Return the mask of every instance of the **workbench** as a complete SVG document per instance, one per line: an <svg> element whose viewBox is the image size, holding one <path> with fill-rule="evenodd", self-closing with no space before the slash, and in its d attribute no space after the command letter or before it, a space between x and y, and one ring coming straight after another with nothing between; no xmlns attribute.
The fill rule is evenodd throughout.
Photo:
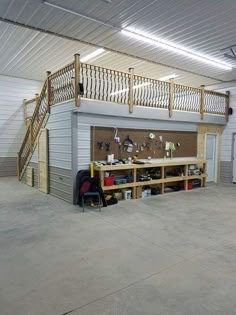
<svg viewBox="0 0 236 315"><path fill-rule="evenodd" d="M206 160L196 159L192 158L188 160L183 158L179 159L159 159L155 161L148 161L144 164L121 164L115 165L95 166L94 169L99 175L100 180L102 189L106 192L107 191L117 190L131 188L132 190L132 195L133 199L137 199L137 189L144 186L153 186L158 185L160 188L160 192L162 195L165 191L165 185L173 183L184 182L184 190L188 190L188 183L190 180L199 179L201 182L201 187L205 187L206 183ZM105 172L111 172L114 176L117 171L128 171L132 172L133 182L123 184L108 186L104 186L104 178ZM147 181L138 181L137 176L137 170L146 170L150 168L160 168L161 178L159 179L154 179ZM166 169L171 167L179 167L184 169L184 173L180 176L171 176L173 177L166 176ZM202 174L198 175L188 175L189 165L196 165L203 170Z"/></svg>

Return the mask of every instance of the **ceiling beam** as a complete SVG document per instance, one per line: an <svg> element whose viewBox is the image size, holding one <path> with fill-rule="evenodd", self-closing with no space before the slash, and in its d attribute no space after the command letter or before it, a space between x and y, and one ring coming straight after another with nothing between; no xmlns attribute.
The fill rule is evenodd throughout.
<svg viewBox="0 0 236 315"><path fill-rule="evenodd" d="M200 74L193 71L183 69L178 67L170 66L166 64L153 61L136 55L130 54L123 52L117 51L113 49L101 46L102 45L96 45L83 40L77 39L77 38L53 32L49 30L46 30L41 28L28 25L8 19L1 17L0 16L0 21L7 23L12 24L16 26L27 28L37 32L39 32L58 37L76 42L77 42L98 48L103 48L110 52L118 54L129 57L135 58L139 60L151 63L156 65L160 65L166 67L170 69L174 69L187 73L195 75L202 77L220 82L224 82L226 81L217 78L205 75Z"/></svg>

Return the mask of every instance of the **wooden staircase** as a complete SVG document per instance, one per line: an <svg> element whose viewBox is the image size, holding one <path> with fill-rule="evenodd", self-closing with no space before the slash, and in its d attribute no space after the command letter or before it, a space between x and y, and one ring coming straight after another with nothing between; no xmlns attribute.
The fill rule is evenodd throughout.
<svg viewBox="0 0 236 315"><path fill-rule="evenodd" d="M18 154L17 161L18 179L21 180L27 166L33 154L35 148L37 144L37 139L40 129L44 127L47 121L49 115L48 88L47 79L44 83L42 90L40 94L36 99L36 106L27 128L26 133L19 151Z"/></svg>
<svg viewBox="0 0 236 315"><path fill-rule="evenodd" d="M38 138L41 128L44 128L49 117L50 113L50 106L69 100L75 99L75 105L79 107L79 87L80 65L79 55L75 54L73 62L65 66L54 73L47 72L47 77L42 88L40 95L30 101L24 102L27 104L36 103L33 113L30 117L25 116L25 120L27 128L25 136L17 156L17 171L18 179L21 180L34 152L35 148L37 145Z"/></svg>

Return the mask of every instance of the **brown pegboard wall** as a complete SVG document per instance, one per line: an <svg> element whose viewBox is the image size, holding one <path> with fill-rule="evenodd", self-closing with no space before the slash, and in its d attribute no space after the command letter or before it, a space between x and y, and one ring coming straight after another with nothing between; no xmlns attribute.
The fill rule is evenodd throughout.
<svg viewBox="0 0 236 315"><path fill-rule="evenodd" d="M170 131L139 129L130 129L118 128L118 132L117 136L120 137L121 147L120 151L119 146L114 140L115 132L115 128L100 127L96 127L91 127L91 160L106 160L108 154L114 154L116 159L132 157L132 156L137 155L139 159L147 159L148 157L155 158L163 158L166 152L165 149L165 142L167 141L175 143L180 143L180 147L176 147L176 151L173 152L173 157L197 157L197 132ZM132 153L125 152L123 144L127 136L138 145L134 145ZM155 135L155 139L150 139L149 136L150 132ZM99 150L98 142L103 142L103 147ZM106 150L106 143L110 143L109 151ZM158 136L162 136L162 141L161 143ZM141 151L141 146L143 147L143 151Z"/></svg>

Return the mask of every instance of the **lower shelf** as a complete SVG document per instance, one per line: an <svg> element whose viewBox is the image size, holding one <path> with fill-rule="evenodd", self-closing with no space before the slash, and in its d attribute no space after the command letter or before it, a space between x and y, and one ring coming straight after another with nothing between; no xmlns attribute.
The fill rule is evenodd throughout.
<svg viewBox="0 0 236 315"><path fill-rule="evenodd" d="M164 185L170 183L184 182L187 183L187 181L197 179L201 180L202 186L205 186L205 183L206 175L204 174L200 175L186 176L179 176L161 179L147 181L139 182L135 182L117 185L108 186L104 186L101 188L105 191L118 190L129 188L131 188L136 191L137 188L141 188L144 186L149 186L158 185L162 187L161 192L164 193ZM185 185L185 190L187 190L187 185ZM136 198L136 194L135 192L134 198Z"/></svg>

